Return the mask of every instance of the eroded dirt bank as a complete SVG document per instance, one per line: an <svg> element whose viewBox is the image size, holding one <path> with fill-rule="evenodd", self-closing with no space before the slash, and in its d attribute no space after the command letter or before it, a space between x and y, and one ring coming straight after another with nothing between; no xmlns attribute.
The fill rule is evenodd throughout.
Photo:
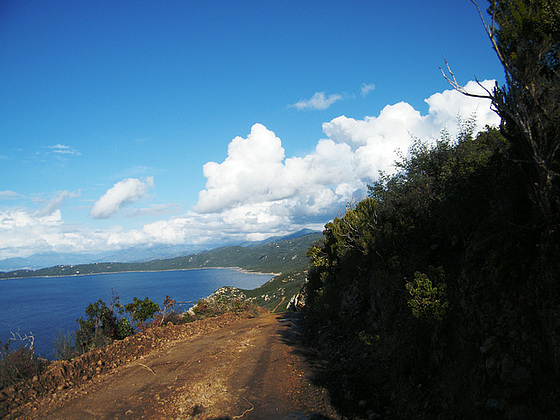
<svg viewBox="0 0 560 420"><path fill-rule="evenodd" d="M88 364L80 358L71 362L56 362L42 377L30 382L50 386L50 390L41 392L40 387L30 393L14 390L6 418L76 419L155 418L202 419L217 418L272 419L341 418L329 403L328 392L312 383L313 369L303 356L298 344L298 315L264 314L258 317L245 318L227 314L223 316L186 325L165 327L130 338L89 356Z"/></svg>

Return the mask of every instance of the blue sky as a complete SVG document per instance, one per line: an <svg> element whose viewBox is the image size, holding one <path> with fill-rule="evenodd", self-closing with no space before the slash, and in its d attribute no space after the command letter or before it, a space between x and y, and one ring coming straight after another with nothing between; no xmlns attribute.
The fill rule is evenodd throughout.
<svg viewBox="0 0 560 420"><path fill-rule="evenodd" d="M379 170L390 171L396 148L405 152L413 136L429 141L437 138L442 129L456 130L458 114L465 119L475 111L480 125L499 123L486 101L470 99L451 91L438 68L447 58L459 82L503 80L503 72L485 34L476 10L470 1L193 1L5 1L0 6L0 259L42 252L91 252L154 244L214 244L261 239L307 227L318 229L343 211L346 203L364 196L367 183L375 179Z"/></svg>

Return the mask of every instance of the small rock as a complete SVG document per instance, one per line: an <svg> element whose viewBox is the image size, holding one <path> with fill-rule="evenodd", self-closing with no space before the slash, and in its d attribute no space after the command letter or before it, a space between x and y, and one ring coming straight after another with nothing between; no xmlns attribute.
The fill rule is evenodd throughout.
<svg viewBox="0 0 560 420"><path fill-rule="evenodd" d="M360 400L358 404L361 407L365 407L367 405L367 401L363 400Z"/></svg>

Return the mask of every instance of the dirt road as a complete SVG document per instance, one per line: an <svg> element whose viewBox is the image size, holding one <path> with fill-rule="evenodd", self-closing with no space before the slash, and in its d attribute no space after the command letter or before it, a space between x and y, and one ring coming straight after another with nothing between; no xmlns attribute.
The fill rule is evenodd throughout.
<svg viewBox="0 0 560 420"><path fill-rule="evenodd" d="M278 419L341 418L330 405L326 391L312 383L313 370L302 354L298 342L298 314L267 314L256 318L244 319L227 325L222 328L167 343L161 348L99 376L78 387L60 390L56 399L45 398L23 415L43 419L103 419L138 418L209 419L213 418L250 419Z"/></svg>

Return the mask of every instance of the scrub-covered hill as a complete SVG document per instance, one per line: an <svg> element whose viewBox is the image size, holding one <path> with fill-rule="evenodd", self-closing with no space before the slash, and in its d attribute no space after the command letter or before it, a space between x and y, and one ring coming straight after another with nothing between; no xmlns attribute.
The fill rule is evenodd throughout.
<svg viewBox="0 0 560 420"><path fill-rule="evenodd" d="M307 249L316 241L321 238L321 234L302 230L301 235L292 235L285 239L281 238L273 242L258 243L253 245L249 244L244 246L228 246L180 257L143 262L129 263L110 262L74 265L62 265L36 270L20 270L0 273L0 278L16 278L50 276L64 276L134 271L155 271L221 267L236 267L252 271L271 273L284 273L305 270L308 262L306 255Z"/></svg>

